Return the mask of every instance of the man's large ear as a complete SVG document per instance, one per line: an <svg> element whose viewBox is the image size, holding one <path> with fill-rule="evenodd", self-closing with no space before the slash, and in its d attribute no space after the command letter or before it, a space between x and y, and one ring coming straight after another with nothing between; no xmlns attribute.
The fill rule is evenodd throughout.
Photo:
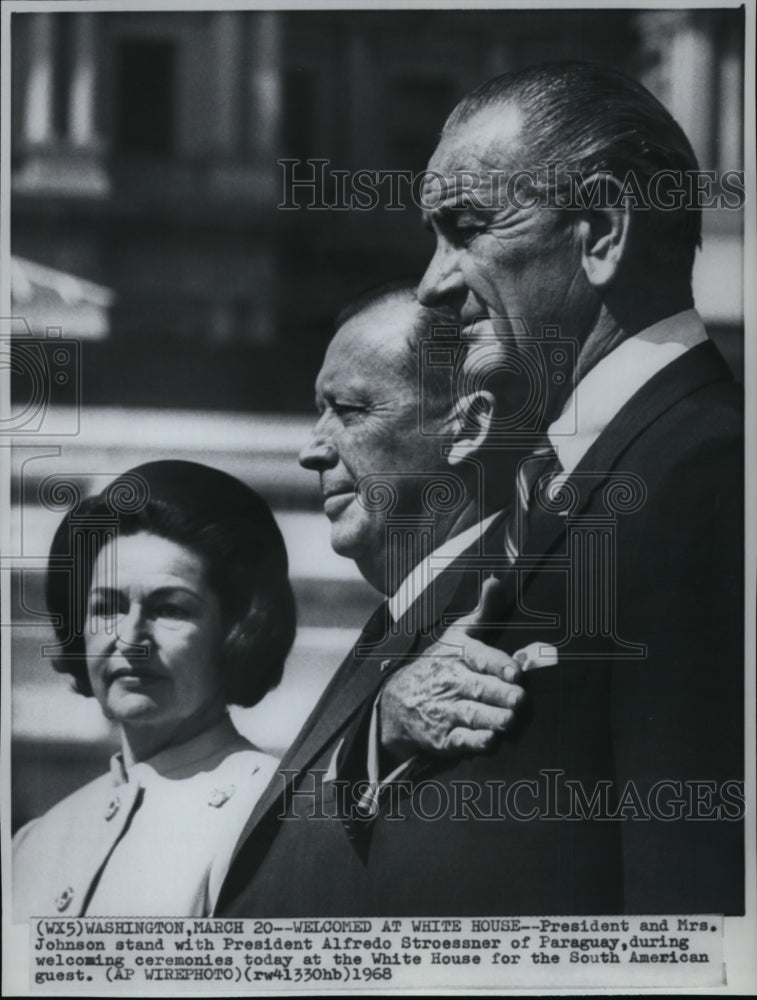
<svg viewBox="0 0 757 1000"><path fill-rule="evenodd" d="M490 390L479 389L456 399L452 419L453 423L450 433L452 441L447 457L449 465L455 465L466 460L478 451L485 442L491 430L495 416L495 396Z"/></svg>
<svg viewBox="0 0 757 1000"><path fill-rule="evenodd" d="M591 285L598 290L610 285L617 276L622 260L627 257L632 221L630 207L621 182L611 175L603 173L585 179L582 186L585 208L580 209L577 231L581 244L583 269Z"/></svg>

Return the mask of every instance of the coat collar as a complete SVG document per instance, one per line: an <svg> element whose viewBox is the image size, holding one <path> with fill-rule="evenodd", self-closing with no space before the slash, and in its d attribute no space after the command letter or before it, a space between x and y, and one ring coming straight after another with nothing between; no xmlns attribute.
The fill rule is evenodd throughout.
<svg viewBox="0 0 757 1000"><path fill-rule="evenodd" d="M687 396L709 384L720 381L733 381L732 374L721 354L710 340L694 347L662 369L634 394L616 415L586 453L567 481L573 498L570 513L574 517L586 508L598 488L607 485L607 474L616 468L622 456L636 439L653 423ZM565 531L565 517L556 516L538 508L533 509L527 549L531 558L524 561L523 575L527 578L537 567L538 557L549 553Z"/></svg>

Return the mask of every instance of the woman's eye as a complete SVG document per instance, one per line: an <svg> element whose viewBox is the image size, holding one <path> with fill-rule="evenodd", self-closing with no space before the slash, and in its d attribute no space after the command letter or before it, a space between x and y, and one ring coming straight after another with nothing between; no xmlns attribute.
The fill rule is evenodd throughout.
<svg viewBox="0 0 757 1000"><path fill-rule="evenodd" d="M116 617L126 609L123 606L123 601L119 601L119 596L115 593L102 592L90 598L88 612L90 617L107 618L111 618Z"/></svg>
<svg viewBox="0 0 757 1000"><path fill-rule="evenodd" d="M154 609L155 616L159 618L165 618L177 620L183 619L189 617L189 610L180 605L170 602L163 602Z"/></svg>
<svg viewBox="0 0 757 1000"><path fill-rule="evenodd" d="M96 617L105 618L116 617L118 611L116 606L113 602L99 601L91 603L89 611L91 617Z"/></svg>

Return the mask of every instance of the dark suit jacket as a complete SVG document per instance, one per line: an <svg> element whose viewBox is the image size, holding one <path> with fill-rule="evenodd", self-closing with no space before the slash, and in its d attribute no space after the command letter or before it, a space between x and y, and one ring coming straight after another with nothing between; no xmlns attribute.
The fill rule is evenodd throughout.
<svg viewBox="0 0 757 1000"><path fill-rule="evenodd" d="M286 800L276 779L253 813L218 903L222 915L545 914L641 912L743 912L743 840L738 785L743 769L742 421L737 388L716 349L707 343L692 350L659 373L628 402L591 448L569 480L569 513L534 509L524 557L513 571L493 559L510 594L490 638L510 652L538 639L559 646L560 665L527 675L531 709L521 726L490 754L427 762L410 786L385 799L373 823L355 821L338 785L298 776L288 789L313 792ZM281 766L282 771L328 770L339 745L340 778L361 774L369 709L385 675L430 642L432 635L385 636L377 658L347 657ZM432 615L440 632L447 619L473 605L481 578L463 557L440 579Z"/></svg>

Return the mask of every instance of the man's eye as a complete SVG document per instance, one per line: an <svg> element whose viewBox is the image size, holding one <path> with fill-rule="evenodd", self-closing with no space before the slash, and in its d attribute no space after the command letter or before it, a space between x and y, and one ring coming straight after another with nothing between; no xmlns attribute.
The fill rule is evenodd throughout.
<svg viewBox="0 0 757 1000"><path fill-rule="evenodd" d="M364 411L364 407L356 404L335 402L331 405L333 410L337 415L344 416L349 416L356 415Z"/></svg>
<svg viewBox="0 0 757 1000"><path fill-rule="evenodd" d="M461 224L452 228L451 239L458 244L467 247L471 242L485 231L483 226L465 225Z"/></svg>
<svg viewBox="0 0 757 1000"><path fill-rule="evenodd" d="M439 220L439 233L454 247L467 246L477 237L485 231L485 226L476 222L469 222L468 218L457 215L452 211Z"/></svg>

